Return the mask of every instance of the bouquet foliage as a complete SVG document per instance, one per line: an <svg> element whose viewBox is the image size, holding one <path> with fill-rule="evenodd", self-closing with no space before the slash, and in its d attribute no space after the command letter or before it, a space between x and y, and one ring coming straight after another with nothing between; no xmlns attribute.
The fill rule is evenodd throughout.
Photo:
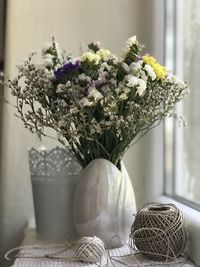
<svg viewBox="0 0 200 267"><path fill-rule="evenodd" d="M66 146L84 167L95 158L105 158L112 162L119 167L119 163L127 148L135 141L154 127L165 117L173 115L173 106L182 99L188 89L185 83L170 73L151 56L147 54L142 57L141 52L142 47L134 35L126 43L123 56L117 57L108 50L101 48L99 43L90 43L87 51L76 58L72 56L65 56L54 39L42 51L42 64L33 63L33 53L18 69L17 77L5 83L11 90L12 95L16 97L16 108L19 116L24 123L25 127L41 136L45 134L45 127L53 128L57 132L59 141Z"/></svg>

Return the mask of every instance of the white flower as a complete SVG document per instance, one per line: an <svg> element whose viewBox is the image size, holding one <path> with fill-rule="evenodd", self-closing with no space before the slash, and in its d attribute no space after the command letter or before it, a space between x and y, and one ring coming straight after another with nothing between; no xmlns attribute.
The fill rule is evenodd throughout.
<svg viewBox="0 0 200 267"><path fill-rule="evenodd" d="M54 79L55 81L55 76L53 70L51 70L53 69L49 70L45 68L45 72L47 76L48 79L53 81ZM43 67L44 67L44 66L43 65Z"/></svg>
<svg viewBox="0 0 200 267"><path fill-rule="evenodd" d="M110 54L107 59L108 60L112 60L113 64L117 65L118 64L120 60L119 59L116 55L112 54Z"/></svg>
<svg viewBox="0 0 200 267"><path fill-rule="evenodd" d="M130 68L131 72L135 73L134 74L139 72L141 70L143 61L141 60L137 62L133 62L130 64Z"/></svg>
<svg viewBox="0 0 200 267"><path fill-rule="evenodd" d="M45 59L44 61L44 65L47 67L51 67L49 68L53 67L53 61L50 59Z"/></svg>
<svg viewBox="0 0 200 267"><path fill-rule="evenodd" d="M187 85L180 79L176 76L171 73L169 73L166 79L168 82L182 86L183 86Z"/></svg>
<svg viewBox="0 0 200 267"><path fill-rule="evenodd" d="M57 93L63 93L64 92L66 88L64 84L58 84L56 90Z"/></svg>
<svg viewBox="0 0 200 267"><path fill-rule="evenodd" d="M108 57L111 53L109 50L105 49L99 49L96 53L101 59L105 60L107 57L108 59Z"/></svg>
<svg viewBox="0 0 200 267"><path fill-rule="evenodd" d="M137 40L136 36L133 36L129 38L126 42L126 48L129 48L133 45L138 43Z"/></svg>
<svg viewBox="0 0 200 267"><path fill-rule="evenodd" d="M139 79L137 77L130 74L125 76L125 81L128 83L126 85L130 87L134 87L134 86L138 85L138 81Z"/></svg>
<svg viewBox="0 0 200 267"><path fill-rule="evenodd" d="M117 104L116 101L112 101L109 105L109 107L114 108L118 105Z"/></svg>
<svg viewBox="0 0 200 267"><path fill-rule="evenodd" d="M79 74L78 77L79 80L82 81L90 82L91 81L91 77L88 76L83 73L81 74Z"/></svg>
<svg viewBox="0 0 200 267"><path fill-rule="evenodd" d="M120 88L119 88L115 88L115 91L118 95L121 90Z"/></svg>
<svg viewBox="0 0 200 267"><path fill-rule="evenodd" d="M127 95L130 91L130 88L126 87L125 86L124 91Z"/></svg>
<svg viewBox="0 0 200 267"><path fill-rule="evenodd" d="M128 73L129 73L130 69L128 65L124 62L123 61L122 65L121 65L124 70Z"/></svg>
<svg viewBox="0 0 200 267"><path fill-rule="evenodd" d="M146 89L146 82L144 80L130 74L126 76L125 77L125 81L127 82L126 86L131 87L136 87L137 89L136 93L140 96L142 96L144 93Z"/></svg>
<svg viewBox="0 0 200 267"><path fill-rule="evenodd" d="M144 69L148 74L150 77L153 82L156 78L156 75L154 71L150 65L146 64L145 63Z"/></svg>
<svg viewBox="0 0 200 267"><path fill-rule="evenodd" d="M145 81L146 83L148 79L148 77L145 72L146 71L141 70L139 74L141 75L139 75L141 79Z"/></svg>
<svg viewBox="0 0 200 267"><path fill-rule="evenodd" d="M119 99L124 100L126 100L128 98L126 93L125 92L123 93L119 96Z"/></svg>
<svg viewBox="0 0 200 267"><path fill-rule="evenodd" d="M110 71L111 70L111 66L108 65L107 62L103 62L100 67L99 69L99 73L102 72L106 71L104 70Z"/></svg>
<svg viewBox="0 0 200 267"><path fill-rule="evenodd" d="M138 42L136 36L134 36L130 37L126 42L125 45L124 54L126 55L130 50L131 46L135 44L138 45Z"/></svg>
<svg viewBox="0 0 200 267"><path fill-rule="evenodd" d="M90 88L89 90L89 94L88 97L90 98L94 98L95 101L103 98L103 95L97 90L95 89L97 88L92 87L94 88Z"/></svg>
<svg viewBox="0 0 200 267"><path fill-rule="evenodd" d="M54 63L53 65L53 56L50 54L48 53L43 56L44 60L44 65L47 67L51 67L49 68L53 67Z"/></svg>
<svg viewBox="0 0 200 267"><path fill-rule="evenodd" d="M94 53L90 52L86 52L81 55L81 60L82 62L87 61L92 62L96 65L98 64L101 59L100 56Z"/></svg>
<svg viewBox="0 0 200 267"><path fill-rule="evenodd" d="M138 79L137 93L140 97L141 96L145 93L146 89L146 84L144 80L140 79Z"/></svg>
<svg viewBox="0 0 200 267"><path fill-rule="evenodd" d="M71 81L67 81L66 86L66 87L70 87L71 85Z"/></svg>
<svg viewBox="0 0 200 267"><path fill-rule="evenodd" d="M80 105L83 106L91 106L93 103L89 101L86 97L83 97L79 102Z"/></svg>

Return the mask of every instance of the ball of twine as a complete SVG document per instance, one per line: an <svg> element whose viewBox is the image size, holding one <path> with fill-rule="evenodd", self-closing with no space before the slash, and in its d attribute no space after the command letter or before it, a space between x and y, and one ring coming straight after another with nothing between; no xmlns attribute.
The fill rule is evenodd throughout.
<svg viewBox="0 0 200 267"><path fill-rule="evenodd" d="M74 248L75 254L78 259L83 261L86 262L94 263L101 262L103 256L105 252L105 247L103 241L99 238L95 236L93 237L83 237L79 239L76 243Z"/></svg>
<svg viewBox="0 0 200 267"><path fill-rule="evenodd" d="M181 211L173 204L149 203L136 213L136 217L131 229L131 246L135 248L145 256L155 260L159 260L176 259L183 251L186 245L187 238L185 229L183 216Z"/></svg>

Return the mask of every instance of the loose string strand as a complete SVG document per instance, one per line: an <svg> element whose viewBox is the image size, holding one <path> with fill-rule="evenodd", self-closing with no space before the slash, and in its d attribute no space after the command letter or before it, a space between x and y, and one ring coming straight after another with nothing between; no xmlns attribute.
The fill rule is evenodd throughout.
<svg viewBox="0 0 200 267"><path fill-rule="evenodd" d="M128 242L118 235L115 235L110 241L108 246L106 247L104 256L106 257L106 265L107 267L109 262L115 267L114 261L128 267L132 267L136 266L140 267L149 266L154 266L154 263L146 262L148 263L142 263L137 257L137 255L141 255L142 251L136 251ZM64 245L57 246L55 245L41 245L23 246L17 247L8 251L5 256L6 261L7 260L12 260L18 258L27 258L40 259L57 260L73 262L78 261L83 261L87 263L91 263L90 259L75 257L63 257L58 255L72 248L77 244L73 242L73 244L66 246L60 250L52 253L45 253L44 255L38 256L34 254L35 253L29 251L25 252L23 250L28 250L32 249L34 250L52 248L56 248L64 246ZM123 241L123 245L128 247L130 252L129 254L119 256L117 255L113 255L111 256L109 247L111 247L112 243L116 238L120 239ZM184 258L184 262L180 262L176 257L176 261L171 261L174 260L175 259L169 256L169 259L166 261L161 263L157 262L155 266L160 266L164 265L175 264L179 267L179 263L183 263L186 261L186 257ZM127 257L129 257L133 258L133 261L130 265L122 260ZM100 257L100 261L98 262L93 263L98 266L102 266L103 264L103 257ZM23 251L18 253L11 258L9 255L18 250L22 250ZM169 260L170 258L171 260L170 262Z"/></svg>

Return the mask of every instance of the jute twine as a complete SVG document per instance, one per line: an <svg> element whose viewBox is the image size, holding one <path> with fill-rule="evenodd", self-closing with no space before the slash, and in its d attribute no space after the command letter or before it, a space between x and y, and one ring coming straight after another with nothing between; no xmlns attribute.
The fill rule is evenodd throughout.
<svg viewBox="0 0 200 267"><path fill-rule="evenodd" d="M8 251L5 256L6 261L13 260L17 258L28 259L26 258L37 259L43 259L60 261L75 262L79 261L87 263L92 263L99 267L104 266L110 266L111 263L113 267L116 267L115 263L128 267L134 267L155 266L150 260L144 262L140 256L140 252L131 247L122 237L117 235L112 237L109 243L110 247L114 239L121 239L124 243L129 249L128 254L124 255L110 255L109 245L107 249L102 240L96 237L83 237L76 242L71 244L67 242L66 244L37 245L17 247ZM182 259L176 259L168 261L156 262L156 266L164 266L164 265L169 266L169 262L174 265L178 267L180 262L181 267L187 258L183 255ZM61 254L69 249L74 250L74 256L66 256ZM46 249L52 249L57 250L51 253L42 253L42 250ZM38 251L39 249L41 252L38 256ZM14 252L16 253L16 251L19 251L14 256Z"/></svg>
<svg viewBox="0 0 200 267"><path fill-rule="evenodd" d="M83 260L84 262L88 262L93 263L101 262L103 256L106 251L105 248L103 241L99 238L95 236L93 237L83 237L77 241L74 247L75 254L77 258Z"/></svg>
<svg viewBox="0 0 200 267"><path fill-rule="evenodd" d="M162 260L162 265L174 262L178 267L178 257L184 250L186 243L186 235L182 213L175 205L169 204L149 203L142 208L136 215L136 217L131 229L130 239L130 243L127 243L123 238L118 235L114 236L107 247L99 237L81 237L77 242L57 245L43 245L23 246L12 249L7 252L5 256L5 260L12 260L18 258L49 259L47 260L62 260L72 262L79 261L87 263L92 263L98 266L104 265L106 260L111 262L114 267L114 262L122 264L128 267L139 266L148 266L153 264L151 263L144 263L137 257L141 254L155 260ZM128 255L118 256L111 255L109 250L114 239L118 238L122 240L126 246L130 249L130 253ZM45 253L37 254L37 249L56 249L56 251L52 253ZM62 253L68 250L69 249L74 250L74 256L66 256ZM121 259L127 257L131 257L133 261L129 264L125 262ZM14 252L17 253L11 257ZM186 259L183 253L184 259Z"/></svg>
<svg viewBox="0 0 200 267"><path fill-rule="evenodd" d="M155 260L161 260L176 259L182 253L185 248L187 239L182 212L173 204L147 203L136 215L135 220L132 226L130 235L131 241L131 246L135 248L145 256Z"/></svg>
<svg viewBox="0 0 200 267"><path fill-rule="evenodd" d="M93 237L84 237L80 238L77 242L70 244L54 246L45 245L41 246L36 245L30 246L23 246L17 247L8 251L5 256L6 261L7 260L12 260L16 258L26 258L45 259L43 258L54 260L80 261L88 263L94 263L101 266L101 262L104 255L106 251L105 246L102 240L95 236ZM29 249L35 249L56 248L61 248L57 251L52 253L45 254L41 256L37 256L31 253ZM59 255L69 249L73 249L75 254L74 257L65 257ZM10 258L10 254L19 250L20 250L17 254Z"/></svg>

